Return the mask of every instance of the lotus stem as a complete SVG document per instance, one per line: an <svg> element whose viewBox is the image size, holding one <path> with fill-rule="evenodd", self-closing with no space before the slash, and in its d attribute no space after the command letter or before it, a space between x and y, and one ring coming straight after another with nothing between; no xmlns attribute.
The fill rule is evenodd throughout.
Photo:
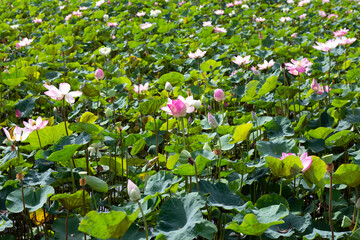
<svg viewBox="0 0 360 240"><path fill-rule="evenodd" d="M184 146L184 150L186 150L186 145L185 130L184 119L182 116L181 120L182 126L183 140Z"/></svg>
<svg viewBox="0 0 360 240"><path fill-rule="evenodd" d="M195 173L196 177L196 181L197 191L200 192L198 179L198 175L197 170L196 161L194 161Z"/></svg>
<svg viewBox="0 0 360 240"><path fill-rule="evenodd" d="M147 223L146 218L142 209L141 205L139 201L137 201L138 205L142 215L144 223L146 234L146 240L150 239L149 238L148 231L148 227Z"/></svg>
<svg viewBox="0 0 360 240"><path fill-rule="evenodd" d="M222 158L221 145L220 137L217 133L219 144L219 146L220 150L219 148L218 161L218 176L220 182L221 175L220 177L221 173L221 160Z"/></svg>
<svg viewBox="0 0 360 240"><path fill-rule="evenodd" d="M63 119L65 126L66 135L69 136L67 126L66 120L67 121L65 109L65 97L63 97Z"/></svg>
<svg viewBox="0 0 360 240"><path fill-rule="evenodd" d="M329 220L332 236L332 240L334 240L334 229L332 221L332 213L331 215L332 207L332 172L328 173L330 174L330 182L329 199Z"/></svg>
<svg viewBox="0 0 360 240"><path fill-rule="evenodd" d="M280 190L279 195L282 196L282 189L283 183L283 179L281 176L280 183Z"/></svg>
<svg viewBox="0 0 360 240"><path fill-rule="evenodd" d="M37 129L36 131L39 143L40 149L42 149L40 137Z"/></svg>
<svg viewBox="0 0 360 240"><path fill-rule="evenodd" d="M359 209L357 209L357 214L356 221L354 227L352 231L353 234L357 228L358 223L359 219L359 214L360 216L359 212L360 213Z"/></svg>
<svg viewBox="0 0 360 240"><path fill-rule="evenodd" d="M65 226L66 240L68 240L68 221L70 212L68 209L67 212L65 223Z"/></svg>

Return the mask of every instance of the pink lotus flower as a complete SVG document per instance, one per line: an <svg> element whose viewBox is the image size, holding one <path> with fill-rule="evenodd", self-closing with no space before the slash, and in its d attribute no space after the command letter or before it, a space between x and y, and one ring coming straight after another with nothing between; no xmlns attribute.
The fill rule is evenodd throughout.
<svg viewBox="0 0 360 240"><path fill-rule="evenodd" d="M223 90L221 89L216 89L214 92L214 97L215 101L219 102L225 100L225 94Z"/></svg>
<svg viewBox="0 0 360 240"><path fill-rule="evenodd" d="M49 90L43 93L48 96L52 99L57 100L62 100L65 96L65 100L70 104L73 104L75 101L74 97L78 97L82 95L82 92L80 91L74 91L70 92L70 85L67 83L60 83L59 85L59 89L52 85L50 85L44 84L43 86Z"/></svg>
<svg viewBox="0 0 360 240"><path fill-rule="evenodd" d="M309 62L307 58L303 58L302 60L298 61L297 61L293 59L290 61L293 63L285 63L285 66L287 66L287 70L288 70L290 74L295 75L299 75L302 73L307 72L311 69L308 68L314 63Z"/></svg>
<svg viewBox="0 0 360 240"><path fill-rule="evenodd" d="M299 33L293 33L291 36L291 38L296 38L298 34Z"/></svg>
<svg viewBox="0 0 360 240"><path fill-rule="evenodd" d="M42 120L41 116L39 116L36 120L35 122L33 119L29 119L29 121L28 122L24 121L23 122L24 126L31 131L34 131L45 128L47 126L48 122L48 120Z"/></svg>
<svg viewBox="0 0 360 240"><path fill-rule="evenodd" d="M250 59L251 55L250 55L243 57L239 55L234 58L236 59L231 61L240 66L242 65L245 65L250 63Z"/></svg>
<svg viewBox="0 0 360 240"><path fill-rule="evenodd" d="M149 86L149 82L145 83L144 85L140 84L140 86L135 84L133 85L134 87L134 92L135 92L139 94L143 92L146 92L148 90Z"/></svg>
<svg viewBox="0 0 360 240"><path fill-rule="evenodd" d="M80 7L79 9L80 11L87 10L89 8L87 7Z"/></svg>
<svg viewBox="0 0 360 240"><path fill-rule="evenodd" d="M146 15L146 12L142 11L140 13L139 11L136 15L136 16L141 17Z"/></svg>
<svg viewBox="0 0 360 240"><path fill-rule="evenodd" d="M25 39L23 39L18 43L16 43L16 49L20 49L19 48L28 46L32 43L33 39L23 38Z"/></svg>
<svg viewBox="0 0 360 240"><path fill-rule="evenodd" d="M271 68L275 63L272 58L269 62L265 60L264 59L264 63L262 64L257 64L257 65L259 68L259 70L264 70L268 68Z"/></svg>
<svg viewBox="0 0 360 240"><path fill-rule="evenodd" d="M337 41L339 45L349 45L356 41L356 38L352 38L340 37L342 38L337 38L336 41Z"/></svg>
<svg viewBox="0 0 360 240"><path fill-rule="evenodd" d="M255 18L255 21L258 22L262 22L266 21L266 19L261 17L259 17Z"/></svg>
<svg viewBox="0 0 360 240"><path fill-rule="evenodd" d="M72 15L79 17L83 16L82 15L82 13L79 9L78 11L74 11L73 10Z"/></svg>
<svg viewBox="0 0 360 240"><path fill-rule="evenodd" d="M235 6L241 5L243 2L240 0L235 0L234 3Z"/></svg>
<svg viewBox="0 0 360 240"><path fill-rule="evenodd" d="M114 22L108 22L107 25L109 27L117 27L118 25L118 23Z"/></svg>
<svg viewBox="0 0 360 240"><path fill-rule="evenodd" d="M299 19L305 19L307 15L308 14L303 14L299 16Z"/></svg>
<svg viewBox="0 0 360 240"><path fill-rule="evenodd" d="M25 128L21 128L17 126L13 129L14 130L9 132L6 128L2 128L6 136L8 141L15 142L15 141L17 142L26 140L29 135L31 132L30 130Z"/></svg>
<svg viewBox="0 0 360 240"><path fill-rule="evenodd" d="M65 21L68 22L70 19L72 15L73 14L70 14L65 17Z"/></svg>
<svg viewBox="0 0 360 240"><path fill-rule="evenodd" d="M252 66L251 69L255 75L259 75L260 73L255 66Z"/></svg>
<svg viewBox="0 0 360 240"><path fill-rule="evenodd" d="M300 7L301 7L306 4L308 4L312 1L310 0L303 0L299 2L298 5Z"/></svg>
<svg viewBox="0 0 360 240"><path fill-rule="evenodd" d="M321 86L314 78L311 85L311 87L314 92L315 93L319 95L321 95L325 92L329 93L331 89L329 86Z"/></svg>
<svg viewBox="0 0 360 240"><path fill-rule="evenodd" d="M95 72L95 78L98 80L102 80L104 77L104 73L102 69L97 69Z"/></svg>
<svg viewBox="0 0 360 240"><path fill-rule="evenodd" d="M317 42L317 47L316 45L312 46L314 48L318 50L325 51L323 52L328 52L337 47L339 43L337 43L339 42L335 40L337 39L331 39L324 43Z"/></svg>
<svg viewBox="0 0 360 240"><path fill-rule="evenodd" d="M147 22L145 23L140 25L140 28L143 30L149 28L153 26L153 23Z"/></svg>
<svg viewBox="0 0 360 240"><path fill-rule="evenodd" d="M180 117L185 117L187 113L192 113L195 109L194 107L190 106L190 103L185 100L181 95L179 96L178 96L177 100L173 100L169 99L168 100L167 106L160 108L163 110L169 115L172 115L177 118Z"/></svg>
<svg viewBox="0 0 360 240"><path fill-rule="evenodd" d="M217 26L215 27L214 28L214 32L217 33L225 33L228 31L224 28L222 28Z"/></svg>
<svg viewBox="0 0 360 240"><path fill-rule="evenodd" d="M281 17L280 20L283 24L284 23L289 21L292 19L289 17Z"/></svg>
<svg viewBox="0 0 360 240"><path fill-rule="evenodd" d="M95 5L96 7L100 7L104 2L105 4L105 0L100 0L96 2Z"/></svg>
<svg viewBox="0 0 360 240"><path fill-rule="evenodd" d="M323 4L328 3L331 1L329 0L322 0L322 2Z"/></svg>
<svg viewBox="0 0 360 240"><path fill-rule="evenodd" d="M348 33L349 29L344 28L337 31L334 31L333 33L334 37L340 37L346 35Z"/></svg>
<svg viewBox="0 0 360 240"><path fill-rule="evenodd" d="M303 172L309 169L312 163L312 156L308 156L307 152L303 153L300 157L300 159L302 163L303 167L302 172ZM289 156L297 156L293 153L284 153L283 151L282 156L281 158L280 156L280 160L282 160Z"/></svg>
<svg viewBox="0 0 360 240"><path fill-rule="evenodd" d="M213 12L217 15L223 15L224 14L224 10L217 10Z"/></svg>
<svg viewBox="0 0 360 240"><path fill-rule="evenodd" d="M204 27L208 27L206 26L211 27L212 26L212 22L210 21L204 21L202 26Z"/></svg>
<svg viewBox="0 0 360 240"><path fill-rule="evenodd" d="M33 22L36 23L42 23L42 19L35 18L34 20L33 18Z"/></svg>
<svg viewBox="0 0 360 240"><path fill-rule="evenodd" d="M235 6L234 5L234 3L227 3L226 6L227 8Z"/></svg>
<svg viewBox="0 0 360 240"><path fill-rule="evenodd" d="M325 17L327 16L325 12L321 10L318 11L320 12L318 12L320 16L324 18Z"/></svg>
<svg viewBox="0 0 360 240"><path fill-rule="evenodd" d="M199 49L197 49L195 53L190 52L189 55L188 53L189 58L194 59L203 57L206 53L206 51L202 51Z"/></svg>
<svg viewBox="0 0 360 240"><path fill-rule="evenodd" d="M334 17L333 21L334 20L338 20L337 19L339 16L336 14L329 14L328 17L328 19L330 19Z"/></svg>

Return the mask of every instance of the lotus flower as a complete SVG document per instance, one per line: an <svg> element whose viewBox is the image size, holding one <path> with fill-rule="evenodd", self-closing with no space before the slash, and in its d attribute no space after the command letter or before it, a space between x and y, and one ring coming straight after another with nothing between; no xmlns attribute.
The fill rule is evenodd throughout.
<svg viewBox="0 0 360 240"><path fill-rule="evenodd" d="M146 15L146 12L142 11L140 13L139 11L136 15L136 16L141 17Z"/></svg>
<svg viewBox="0 0 360 240"><path fill-rule="evenodd" d="M308 153L307 152L303 153L300 157L300 159L302 163L303 167L302 172L303 172L309 169L312 163L312 156L308 156ZM282 160L289 156L297 156L293 153L282 153L282 157L279 158Z"/></svg>
<svg viewBox="0 0 360 240"><path fill-rule="evenodd" d="M212 26L212 22L210 21L204 21L202 25L204 27L211 27Z"/></svg>
<svg viewBox="0 0 360 240"><path fill-rule="evenodd" d="M320 95L324 93L325 92L329 93L331 89L329 86L321 86L314 78L311 85L312 90L317 94Z"/></svg>
<svg viewBox="0 0 360 240"><path fill-rule="evenodd" d="M36 23L42 23L42 19L35 18L34 20L33 18L33 22Z"/></svg>
<svg viewBox="0 0 360 240"><path fill-rule="evenodd" d="M303 58L302 60L298 61L291 59L291 63L285 63L285 66L287 66L287 70L290 71L288 72L294 75L299 75L302 73L307 72L311 69L308 68L314 63L309 62L307 58Z"/></svg>
<svg viewBox="0 0 360 240"><path fill-rule="evenodd" d="M148 90L149 86L149 85L148 81L147 83L143 85L141 83L140 86L135 84L134 85L134 91L139 94Z"/></svg>
<svg viewBox="0 0 360 240"><path fill-rule="evenodd" d="M11 131L10 129L10 133L6 128L2 128L8 140L12 142L17 142L26 140L29 135L32 131L28 129L24 128L21 128L17 126Z"/></svg>
<svg viewBox="0 0 360 240"><path fill-rule="evenodd" d="M224 14L224 10L217 10L213 12L217 15L223 15Z"/></svg>
<svg viewBox="0 0 360 240"><path fill-rule="evenodd" d="M107 47L103 47L99 49L99 54L103 56L108 56L110 54L111 50L111 48Z"/></svg>
<svg viewBox="0 0 360 240"><path fill-rule="evenodd" d="M266 19L261 17L259 17L255 18L255 21L258 22L262 22L266 21Z"/></svg>
<svg viewBox="0 0 360 240"><path fill-rule="evenodd" d="M83 16L82 15L82 13L79 9L78 11L74 11L73 10L72 15L79 17Z"/></svg>
<svg viewBox="0 0 360 240"><path fill-rule="evenodd" d="M78 97L82 95L82 92L80 91L74 91L70 92L70 85L67 83L60 83L59 88L59 89L52 85L50 85L44 84L43 86L49 90L43 93L48 96L52 99L57 100L62 100L65 96L65 100L70 104L73 104L75 101L74 97Z"/></svg>
<svg viewBox="0 0 360 240"><path fill-rule="evenodd" d="M127 188L128 194L131 201L136 202L140 200L141 198L141 194L139 189L137 185L133 183L130 179L128 179Z"/></svg>
<svg viewBox="0 0 360 240"><path fill-rule="evenodd" d="M28 46L32 43L33 39L23 38L25 39L23 39L18 43L16 43L16 49L20 49L19 48Z"/></svg>
<svg viewBox="0 0 360 240"><path fill-rule="evenodd" d="M118 23L114 22L108 22L107 25L109 27L117 27L118 25Z"/></svg>
<svg viewBox="0 0 360 240"><path fill-rule="evenodd" d="M340 37L346 35L348 33L349 29L344 28L337 31L334 31L333 33L334 37Z"/></svg>
<svg viewBox="0 0 360 240"><path fill-rule="evenodd" d="M199 49L197 49L195 53L190 52L189 55L188 53L189 58L194 59L203 57L206 53L206 51L202 51Z"/></svg>
<svg viewBox="0 0 360 240"><path fill-rule="evenodd" d="M326 52L330 51L338 46L339 42L335 39L332 39L325 42L326 43L317 42L317 45L311 46L314 48L318 50L320 50Z"/></svg>
<svg viewBox="0 0 360 240"><path fill-rule="evenodd" d="M271 68L275 63L272 58L269 62L265 60L264 59L264 63L262 64L258 64L259 68L259 70L263 70L269 68Z"/></svg>
<svg viewBox="0 0 360 240"><path fill-rule="evenodd" d="M140 25L140 28L143 30L149 28L153 26L153 24L149 22L147 22L145 23Z"/></svg>
<svg viewBox="0 0 360 240"><path fill-rule="evenodd" d="M42 120L41 116L39 116L36 120L35 122L33 119L29 119L29 121L28 122L24 121L23 122L24 126L31 131L34 131L45 128L47 126L48 122L48 120Z"/></svg>
<svg viewBox="0 0 360 240"><path fill-rule="evenodd" d="M95 72L95 78L98 80L102 80L104 77L104 73L102 69L97 69Z"/></svg>
<svg viewBox="0 0 360 240"><path fill-rule="evenodd" d="M336 41L337 41L339 45L349 45L356 41L356 38L352 38L340 37L342 38L337 38Z"/></svg>
<svg viewBox="0 0 360 240"><path fill-rule="evenodd" d="M224 28L222 28L217 26L215 27L214 28L214 32L217 33L225 33L228 31Z"/></svg>
<svg viewBox="0 0 360 240"><path fill-rule="evenodd" d="M326 13L324 11L320 10L318 11L320 12L318 12L321 17L326 17Z"/></svg>
<svg viewBox="0 0 360 240"><path fill-rule="evenodd" d="M187 113L190 113L194 111L196 109L192 106L191 105L193 104L193 100L192 96L188 97L189 98L185 100L185 98L180 95L181 96L178 96L177 100L173 100L169 99L168 100L167 106L160 108L163 110L167 113L167 114L172 115L177 118L178 117L185 117Z"/></svg>
<svg viewBox="0 0 360 240"><path fill-rule="evenodd" d="M250 63L250 59L251 55L250 55L243 57L239 55L235 57L234 58L236 59L231 61L240 66L242 65L245 65Z"/></svg>
<svg viewBox="0 0 360 240"><path fill-rule="evenodd" d="M214 97L215 101L219 102L225 100L225 94L223 90L221 89L216 89L214 92Z"/></svg>

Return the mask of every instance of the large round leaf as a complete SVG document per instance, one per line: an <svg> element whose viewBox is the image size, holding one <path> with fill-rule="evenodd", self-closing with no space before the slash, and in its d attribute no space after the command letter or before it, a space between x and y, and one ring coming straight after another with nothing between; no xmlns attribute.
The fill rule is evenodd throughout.
<svg viewBox="0 0 360 240"><path fill-rule="evenodd" d="M333 175L333 183L336 184L345 184L350 187L357 187L360 183L360 166L355 164L342 164L336 171Z"/></svg>
<svg viewBox="0 0 360 240"><path fill-rule="evenodd" d="M83 206L83 190L80 190L73 194L59 194L55 195L50 199L54 201L56 200L60 202L65 208L66 209L70 211L79 207ZM91 200L89 195L88 192L85 191L85 204L90 205Z"/></svg>
<svg viewBox="0 0 360 240"><path fill-rule="evenodd" d="M282 177L289 178L296 176L303 168L302 162L301 162L300 158L296 156L291 155L284 158L286 159L281 160L277 158L270 156L266 157L266 161L273 174L278 177Z"/></svg>

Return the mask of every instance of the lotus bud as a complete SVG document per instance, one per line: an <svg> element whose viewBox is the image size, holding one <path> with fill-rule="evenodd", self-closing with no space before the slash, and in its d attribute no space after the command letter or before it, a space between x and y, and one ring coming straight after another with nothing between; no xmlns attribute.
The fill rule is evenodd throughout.
<svg viewBox="0 0 360 240"><path fill-rule="evenodd" d="M209 124L212 129L216 129L219 125L217 121L213 116L212 114L208 113L208 120Z"/></svg>
<svg viewBox="0 0 360 240"><path fill-rule="evenodd" d="M217 100L217 102L225 100L225 94L223 90L221 89L216 89L214 92L214 98L216 102Z"/></svg>
<svg viewBox="0 0 360 240"><path fill-rule="evenodd" d="M172 90L172 85L168 82L166 82L165 87L165 89L167 92L171 92Z"/></svg>
<svg viewBox="0 0 360 240"><path fill-rule="evenodd" d="M109 15L105 14L103 16L103 20L106 21L108 21L109 17Z"/></svg>
<svg viewBox="0 0 360 240"><path fill-rule="evenodd" d="M20 110L16 109L16 117L19 118L21 117L22 113L21 114Z"/></svg>
<svg viewBox="0 0 360 240"><path fill-rule="evenodd" d="M131 201L135 202L140 200L141 198L141 194L139 189L137 185L136 185L129 179L128 178L127 188L129 197Z"/></svg>
<svg viewBox="0 0 360 240"><path fill-rule="evenodd" d="M359 198L356 203L355 206L357 209L360 209L360 198Z"/></svg>
<svg viewBox="0 0 360 240"><path fill-rule="evenodd" d="M95 72L95 78L98 80L102 80L104 77L104 73L102 69L97 69Z"/></svg>
<svg viewBox="0 0 360 240"><path fill-rule="evenodd" d="M253 120L256 121L258 120L256 113L253 111L251 112Z"/></svg>
<svg viewBox="0 0 360 240"><path fill-rule="evenodd" d="M109 117L113 115L113 111L109 108L106 108L105 113L106 116Z"/></svg>
<svg viewBox="0 0 360 240"><path fill-rule="evenodd" d="M196 109L199 109L201 106L201 101L199 100L194 100L192 105L194 105L192 106Z"/></svg>
<svg viewBox="0 0 360 240"><path fill-rule="evenodd" d="M208 142L207 141L204 145L203 150L213 151L212 150L210 147Z"/></svg>

